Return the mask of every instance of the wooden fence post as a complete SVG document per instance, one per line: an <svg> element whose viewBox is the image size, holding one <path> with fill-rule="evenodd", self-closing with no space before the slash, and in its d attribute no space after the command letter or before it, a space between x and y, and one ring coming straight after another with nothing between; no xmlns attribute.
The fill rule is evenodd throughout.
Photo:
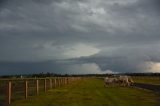
<svg viewBox="0 0 160 106"><path fill-rule="evenodd" d="M64 77L63 79L63 83L65 86L66 82L66 77Z"/></svg>
<svg viewBox="0 0 160 106"><path fill-rule="evenodd" d="M60 86L62 86L62 77L60 77Z"/></svg>
<svg viewBox="0 0 160 106"><path fill-rule="evenodd" d="M50 79L50 89L52 89L52 79Z"/></svg>
<svg viewBox="0 0 160 106"><path fill-rule="evenodd" d="M54 82L55 82L53 77L52 82L52 90L54 87Z"/></svg>
<svg viewBox="0 0 160 106"><path fill-rule="evenodd" d="M61 79L61 86L63 86L63 76Z"/></svg>
<svg viewBox="0 0 160 106"><path fill-rule="evenodd" d="M59 88L61 86L60 77L58 78L58 82Z"/></svg>
<svg viewBox="0 0 160 106"><path fill-rule="evenodd" d="M63 82L63 80L64 78L62 76L62 87L63 85L64 80Z"/></svg>
<svg viewBox="0 0 160 106"><path fill-rule="evenodd" d="M12 86L10 85L12 85L11 81L9 81L7 87L7 104L11 105L9 104L11 104L11 100L12 90L11 92Z"/></svg>
<svg viewBox="0 0 160 106"><path fill-rule="evenodd" d="M63 80L62 79L63 82L63 86L64 84L64 77L62 78Z"/></svg>
<svg viewBox="0 0 160 106"><path fill-rule="evenodd" d="M61 76L59 79L59 86L61 86Z"/></svg>
<svg viewBox="0 0 160 106"><path fill-rule="evenodd" d="M27 99L28 95L28 81L25 81L25 99Z"/></svg>
<svg viewBox="0 0 160 106"><path fill-rule="evenodd" d="M47 89L46 83L46 79L44 79L44 89L45 93Z"/></svg>
<svg viewBox="0 0 160 106"><path fill-rule="evenodd" d="M70 77L68 77L68 85L70 81Z"/></svg>
<svg viewBox="0 0 160 106"><path fill-rule="evenodd" d="M67 83L67 77L65 77L65 86Z"/></svg>
<svg viewBox="0 0 160 106"><path fill-rule="evenodd" d="M65 86L66 77L64 77L64 84Z"/></svg>
<svg viewBox="0 0 160 106"><path fill-rule="evenodd" d="M67 82L66 82L68 85L68 76L66 79Z"/></svg>
<svg viewBox="0 0 160 106"><path fill-rule="evenodd" d="M38 96L39 92L39 80L36 80L36 93Z"/></svg>
<svg viewBox="0 0 160 106"><path fill-rule="evenodd" d="M57 87L59 87L59 77L57 77Z"/></svg>
<svg viewBox="0 0 160 106"><path fill-rule="evenodd" d="M56 78L54 78L54 88L56 88L56 82L57 84L56 79Z"/></svg>

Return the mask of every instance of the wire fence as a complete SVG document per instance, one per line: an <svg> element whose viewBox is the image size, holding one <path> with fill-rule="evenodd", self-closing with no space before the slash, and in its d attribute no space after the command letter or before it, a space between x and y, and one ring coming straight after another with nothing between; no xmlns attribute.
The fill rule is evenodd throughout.
<svg viewBox="0 0 160 106"><path fill-rule="evenodd" d="M42 92L46 92L50 89L51 89L63 86L68 84L72 82L80 79L80 77L53 77L51 78L44 78L28 79L30 78L22 79L13 79L15 80L7 79L0 79L0 106L6 106L12 104L10 103L24 98L26 99L31 96L40 95L38 94Z"/></svg>

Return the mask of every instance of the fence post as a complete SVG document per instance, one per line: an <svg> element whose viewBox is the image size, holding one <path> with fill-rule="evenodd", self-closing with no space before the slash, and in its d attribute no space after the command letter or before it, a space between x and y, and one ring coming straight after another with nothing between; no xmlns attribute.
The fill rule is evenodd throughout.
<svg viewBox="0 0 160 106"><path fill-rule="evenodd" d="M69 85L70 78L69 76L67 80L67 81Z"/></svg>
<svg viewBox="0 0 160 106"><path fill-rule="evenodd" d="M54 87L54 77L52 80L52 90Z"/></svg>
<svg viewBox="0 0 160 106"><path fill-rule="evenodd" d="M56 82L57 80L57 87L59 87L59 78L58 76Z"/></svg>
<svg viewBox="0 0 160 106"><path fill-rule="evenodd" d="M63 84L64 86L64 76L62 79Z"/></svg>
<svg viewBox="0 0 160 106"><path fill-rule="evenodd" d="M39 80L37 78L36 83L36 93L38 96L39 92Z"/></svg>
<svg viewBox="0 0 160 106"><path fill-rule="evenodd" d="M44 91L46 92L47 89L46 84L46 79L44 79Z"/></svg>
<svg viewBox="0 0 160 106"><path fill-rule="evenodd" d="M54 79L54 88L56 88L56 84L57 84L56 80L56 76Z"/></svg>
<svg viewBox="0 0 160 106"><path fill-rule="evenodd" d="M58 77L58 87L60 87L60 77Z"/></svg>
<svg viewBox="0 0 160 106"><path fill-rule="evenodd" d="M67 83L67 77L65 77L65 86Z"/></svg>
<svg viewBox="0 0 160 106"><path fill-rule="evenodd" d="M9 81L7 87L7 104L9 104L10 106L11 102L11 94L12 96L11 88L12 90L11 85L12 85L11 81Z"/></svg>
<svg viewBox="0 0 160 106"><path fill-rule="evenodd" d="M60 86L62 86L62 77L60 77Z"/></svg>
<svg viewBox="0 0 160 106"><path fill-rule="evenodd" d="M59 88L61 85L61 76L59 79Z"/></svg>
<svg viewBox="0 0 160 106"><path fill-rule="evenodd" d="M61 77L61 86L63 86L63 77Z"/></svg>
<svg viewBox="0 0 160 106"><path fill-rule="evenodd" d="M28 95L28 81L25 81L25 99L27 99Z"/></svg>
<svg viewBox="0 0 160 106"><path fill-rule="evenodd" d="M68 86L68 76L66 79L66 83Z"/></svg>
<svg viewBox="0 0 160 106"><path fill-rule="evenodd" d="M50 79L50 89L52 89L52 79Z"/></svg>
<svg viewBox="0 0 160 106"><path fill-rule="evenodd" d="M61 86L63 86L63 77L61 77Z"/></svg>
<svg viewBox="0 0 160 106"><path fill-rule="evenodd" d="M63 81L63 85L65 85L66 78L64 76Z"/></svg>

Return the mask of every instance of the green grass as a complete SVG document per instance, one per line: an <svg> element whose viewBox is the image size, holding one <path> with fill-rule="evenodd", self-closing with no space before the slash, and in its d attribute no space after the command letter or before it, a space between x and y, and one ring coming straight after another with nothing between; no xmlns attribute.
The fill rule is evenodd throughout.
<svg viewBox="0 0 160 106"><path fill-rule="evenodd" d="M159 105L160 95L152 92L150 91L139 89L127 87L111 87L105 88L104 85L103 80L98 79L94 78L86 78L79 81L73 83L69 85L51 90L45 94L41 94L40 96L31 97L26 100L22 100L16 101L12 103L12 106L137 106L143 105L146 106L157 106Z"/></svg>
<svg viewBox="0 0 160 106"><path fill-rule="evenodd" d="M143 83L153 84L160 85L160 76L134 76L136 77L132 77L134 81L134 82Z"/></svg>

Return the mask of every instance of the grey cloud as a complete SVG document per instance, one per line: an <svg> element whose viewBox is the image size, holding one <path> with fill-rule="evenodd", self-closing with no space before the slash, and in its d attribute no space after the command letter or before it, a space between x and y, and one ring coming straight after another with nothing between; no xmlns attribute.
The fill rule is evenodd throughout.
<svg viewBox="0 0 160 106"><path fill-rule="evenodd" d="M75 58L72 53L68 57L64 54L74 48L72 47L81 44L88 45L95 48L99 49L101 51L95 55L89 56L82 59L76 59L68 66L64 64L60 63L62 65L52 65L57 68L61 66L67 66L65 67L73 66L77 64L84 64L94 63L98 65L103 71L107 70L112 70L126 72L145 71L146 69L140 66L148 61L160 62L159 57L160 49L159 44L160 46L160 33L159 26L160 28L159 0L132 0L134 1L126 0L99 0L101 1L93 0L38 0L11 0L13 1L5 0L0 0L0 58L1 64L6 61L11 63L19 62L15 64L19 64L22 62L38 62L44 62L48 60L52 60L59 59L59 60L66 59ZM15 69L12 66L8 65L9 70ZM33 69L29 69L33 71L35 65L32 65ZM46 66L44 68L40 68L45 70ZM64 69L61 69L61 73ZM22 71L24 69L21 67Z"/></svg>

